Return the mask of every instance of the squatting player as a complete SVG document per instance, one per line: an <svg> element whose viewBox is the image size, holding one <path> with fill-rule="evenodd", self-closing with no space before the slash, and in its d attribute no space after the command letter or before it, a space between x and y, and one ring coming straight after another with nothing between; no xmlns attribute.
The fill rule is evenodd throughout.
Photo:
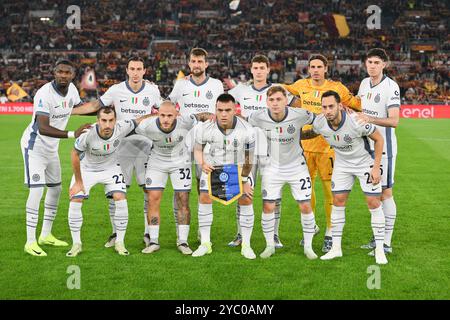
<svg viewBox="0 0 450 320"><path fill-rule="evenodd" d="M275 217L274 216L275 202L281 198L282 188L286 183L290 185L292 195L298 203L301 214L301 223L303 228L304 244L304 253L308 259L316 259L317 257L312 248L312 241L314 234L315 218L310 202L312 185L300 143L300 133L304 125L312 124L315 114L306 110L287 107L287 94L282 86L272 86L267 92L267 100L268 110L261 110L251 114L248 118L248 122L252 125L258 127L264 131L267 137L268 147L269 164L265 166L262 178L262 190L263 204L262 227L266 242L266 249L260 254L261 258L268 258L275 253L274 234Z"/></svg>
<svg viewBox="0 0 450 320"><path fill-rule="evenodd" d="M345 223L345 206L356 177L358 178L362 190L365 194L368 207L371 214L371 223L376 245L375 253L376 263L385 265L387 261L383 248L384 230L385 226L383 210L381 204L381 178L380 165L383 146L383 138L374 125L368 124L358 124L355 113L352 117L344 110L338 93L334 91L328 91L322 94L322 105L323 113L316 118L313 123L313 131L322 135L335 150L336 159L332 177L333 206L331 215L333 244L331 249L320 260L329 260L342 256L341 242ZM374 153L370 151L368 137L374 142Z"/></svg>
<svg viewBox="0 0 450 320"><path fill-rule="evenodd" d="M103 106L114 106L117 116L118 121L135 119L152 113L152 107L157 107L161 102L160 92L157 86L143 79L146 72L145 64L143 59L139 57L130 57L126 65L127 80L112 86L96 101L87 103L78 109L74 110L73 114L84 114L94 112ZM151 142L145 137L138 135L132 135L124 139L118 152L118 157L127 187L131 185L134 171L139 186L143 188L145 184L145 172L147 164L148 155L151 148ZM110 218L113 232L106 243L104 247L113 247L116 239L116 232L114 224L114 211L115 213L114 201L110 198L109 209ZM147 247L150 242L147 220L147 197L144 193L144 241Z"/></svg>
<svg viewBox="0 0 450 320"><path fill-rule="evenodd" d="M71 131L64 131L69 120L73 107L81 103L78 91L72 81L75 75L75 68L70 61L62 59L56 62L54 69L54 80L42 86L36 93L34 100L33 114L31 122L24 132L21 139L21 146L24 162L25 183L30 190L26 204L26 225L27 241L24 248L25 253L35 256L44 256L48 254L38 245L68 246L66 242L57 239L51 233L53 222L56 216L61 189L61 170L58 152L59 142L61 138L74 138L79 136L84 128L83 126L75 132ZM38 222L40 202L43 195L45 186L47 186L43 225L38 243L36 239L36 230Z"/></svg>
<svg viewBox="0 0 450 320"><path fill-rule="evenodd" d="M97 184L104 184L105 196L113 199L115 206L114 218L113 222L117 233L115 244L115 249L121 256L130 254L123 243L128 222L128 209L126 197L126 183L118 161L117 154L121 144L127 135L131 133L145 116L134 120L128 120L116 121L116 113L114 107L103 107L97 113L97 122L95 126L78 137L71 155L74 174L72 178L70 190L69 223L73 244L71 249L65 256L76 257L82 250L82 244L80 235L83 219L81 208L83 200L88 198L90 189Z"/></svg>
<svg viewBox="0 0 450 320"><path fill-rule="evenodd" d="M192 177L191 170L191 154L186 145L186 137L188 133L198 121L205 121L213 115L209 113L201 113L184 116L179 116L175 106L171 101L164 101L158 109L158 117L145 120L136 128L136 133L143 135L152 141L153 148L150 155L146 172L145 186L149 200L148 216L150 243L148 247L144 248L143 253L152 253L160 249L159 240L160 212L160 203L169 175L175 194L178 210L177 220L178 226L178 250L183 254L188 255L193 253L188 244L188 239L190 223L189 195L191 188Z"/></svg>
<svg viewBox="0 0 450 320"><path fill-rule="evenodd" d="M229 94L222 94L217 98L216 111L216 121L206 122L196 133L196 138L194 150L195 159L202 168L200 183L200 190L198 216L198 221L201 239L201 243L197 250L193 252L192 257L199 257L212 252L210 236L211 227L213 220L213 213L212 200L208 193L208 174L214 170L216 166L232 164L242 165L243 195L237 200L240 207L240 222L242 237L241 254L248 259L255 259L256 255L251 247L250 242L254 222L253 197L253 187L251 183L254 179L248 179L251 173L253 154L255 143L254 130L247 122L236 116L236 110L235 99ZM209 151L205 148L209 145Z"/></svg>

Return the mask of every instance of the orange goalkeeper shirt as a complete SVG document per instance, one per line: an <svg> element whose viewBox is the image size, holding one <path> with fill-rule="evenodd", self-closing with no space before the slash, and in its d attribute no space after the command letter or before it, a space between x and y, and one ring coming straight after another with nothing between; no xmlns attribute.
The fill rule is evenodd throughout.
<svg viewBox="0 0 450 320"><path fill-rule="evenodd" d="M341 99L342 104L357 111L361 111L361 100L357 97L353 96L351 92L339 81L326 80L321 86L316 86L312 84L312 80L309 78L307 79L301 79L290 85L283 85L286 90L300 99L301 107L316 114L322 113L321 101L321 97L323 93L329 90L332 90L338 93ZM326 153L330 150L330 146L323 137L319 135L315 138L301 141L304 151L311 152ZM304 129L311 129L310 125L304 127Z"/></svg>

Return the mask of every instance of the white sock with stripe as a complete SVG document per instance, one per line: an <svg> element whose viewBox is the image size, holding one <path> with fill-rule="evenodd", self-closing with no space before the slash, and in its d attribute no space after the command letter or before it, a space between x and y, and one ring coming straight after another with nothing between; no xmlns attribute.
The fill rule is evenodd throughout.
<svg viewBox="0 0 450 320"><path fill-rule="evenodd" d="M69 222L69 226L72 238L72 242L75 243L81 243L81 234L80 236L83 219L82 213L81 209L82 207L82 202L70 202L69 209L68 218Z"/></svg>
<svg viewBox="0 0 450 320"><path fill-rule="evenodd" d="M39 218L39 210L40 202L42 198L44 190L44 187L33 187L29 189L29 193L26 204L26 226L27 240L27 244L32 244L30 243L36 242L36 230Z"/></svg>
<svg viewBox="0 0 450 320"><path fill-rule="evenodd" d="M116 242L124 242L124 239L127 227L128 221L128 214L127 199L123 200L115 201L115 206L116 210L115 211L114 222L116 229L117 235Z"/></svg>
<svg viewBox="0 0 450 320"><path fill-rule="evenodd" d="M340 207L332 205L332 210L331 217L332 231L331 229L332 234L333 248L340 249L342 240L344 225L345 227L345 205L344 207Z"/></svg>
<svg viewBox="0 0 450 320"><path fill-rule="evenodd" d="M47 191L44 204L45 209L44 212L44 218L43 225L40 236L44 238L51 233L53 223L56 217L59 200L62 188L61 189L61 185L56 186L47 188Z"/></svg>
<svg viewBox="0 0 450 320"><path fill-rule="evenodd" d="M249 246L250 246L250 242L253 228L254 224L254 214L253 205L241 205L240 208L240 214L239 221L240 229L242 237L242 245Z"/></svg>
<svg viewBox="0 0 450 320"><path fill-rule="evenodd" d="M266 242L266 246L274 246L274 232L275 220L275 216L273 212L269 213L264 213L263 211L262 215L261 222L263 232Z"/></svg>
<svg viewBox="0 0 450 320"><path fill-rule="evenodd" d="M203 204L199 203L198 212L198 222L201 238L201 243L204 243L211 242L210 237L210 233L213 220L213 213L212 204Z"/></svg>
<svg viewBox="0 0 450 320"><path fill-rule="evenodd" d="M112 233L116 233L116 229L114 221L114 217L116 208L115 207L115 203L113 199L109 199L109 204L108 208L109 212L110 220L112 228Z"/></svg>
<svg viewBox="0 0 450 320"><path fill-rule="evenodd" d="M303 231L304 245L305 248L312 248L312 242L314 234L315 218L314 214L311 210L311 212L306 214L305 213L301 213L301 222Z"/></svg>
<svg viewBox="0 0 450 320"><path fill-rule="evenodd" d="M382 201L382 206L385 217L385 236L384 243L389 246L391 246L391 242L394 229L395 221L396 221L397 211L396 204L393 197L390 198Z"/></svg>
<svg viewBox="0 0 450 320"><path fill-rule="evenodd" d="M274 214L275 219L274 234L278 235L279 234L279 230L281 214L281 200L277 200L275 203L275 207Z"/></svg>
<svg viewBox="0 0 450 320"><path fill-rule="evenodd" d="M378 208L374 209L368 209L371 213L371 224L375 241L376 245L377 248L381 247L382 249L383 247L385 232L385 219L383 211L381 204Z"/></svg>

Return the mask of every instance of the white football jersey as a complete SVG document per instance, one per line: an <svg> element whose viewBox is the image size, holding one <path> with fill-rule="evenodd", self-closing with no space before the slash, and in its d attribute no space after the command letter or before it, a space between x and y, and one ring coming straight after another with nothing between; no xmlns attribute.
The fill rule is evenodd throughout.
<svg viewBox="0 0 450 320"><path fill-rule="evenodd" d="M269 82L268 84L260 89L256 89L252 83L240 83L236 86L228 91L235 99L240 109L240 114L244 117L248 117L252 113L256 111L263 110L267 110L267 92L270 87L275 86L283 86L280 84L273 84ZM288 104L292 101L293 97L287 90L286 92L288 99Z"/></svg>
<svg viewBox="0 0 450 320"><path fill-rule="evenodd" d="M358 95L361 99L362 107L364 113L370 116L378 118L388 118L388 110L391 108L400 108L401 101L400 96L400 89L397 83L387 76L383 76L381 82L375 86L371 85L370 77L363 79L359 88ZM395 133L395 128L389 127L376 126L382 135L385 141L383 152L384 156L391 157L397 155L397 141ZM371 147L373 150L373 143L371 140Z"/></svg>
<svg viewBox="0 0 450 320"><path fill-rule="evenodd" d="M169 96L169 99L174 103L178 105L181 114L186 115L195 114L205 112L215 113L215 107L218 96L224 92L222 83L220 80L207 76L204 82L198 85L193 81L191 77L177 80L172 91Z"/></svg>
<svg viewBox="0 0 450 320"><path fill-rule="evenodd" d="M150 167L159 166L163 169L174 166L174 164L182 166L190 162L190 153L187 148L186 143L186 138L189 131L198 122L193 114L189 116L179 116L175 121L175 126L172 131L168 132L163 131L158 117L151 118L143 120L136 129L136 133L137 133L146 137L152 141L152 150L149 157Z"/></svg>
<svg viewBox="0 0 450 320"><path fill-rule="evenodd" d="M206 122L197 130L195 140L197 144L209 146L209 150L204 149L204 157L205 161L212 165L239 164L241 165L245 163L245 151L254 149L255 145L255 135L252 126L244 120L238 117L234 117L232 128L225 133L215 120Z"/></svg>
<svg viewBox="0 0 450 320"><path fill-rule="evenodd" d="M248 118L248 122L252 125L261 129L266 135L268 146L268 154L271 166L279 170L291 170L300 167L305 161L303 154L303 150L300 144L300 135L303 125L312 124L315 114L303 109L286 107L286 114L284 119L278 122L272 119L270 114L270 110L263 110L252 113Z"/></svg>
<svg viewBox="0 0 450 320"><path fill-rule="evenodd" d="M159 107L162 101L157 85L143 81L142 87L138 91L134 92L130 87L128 81L124 81L110 87L100 98L100 102L105 106L114 106L116 111L118 121L135 119L151 113L153 107ZM133 135L124 139L118 152L120 157L147 157L151 147L151 143L144 137L140 135Z"/></svg>
<svg viewBox="0 0 450 320"><path fill-rule="evenodd" d="M33 100L33 110L32 121L25 130L22 137L22 142L28 149L43 153L50 153L57 152L60 139L41 135L38 128L37 115L49 116L49 125L60 130L65 130L71 114L73 107L80 104L81 100L77 89L73 83L69 84L67 95L64 96L59 92L54 81L52 81L42 86L36 93Z"/></svg>
<svg viewBox="0 0 450 320"><path fill-rule="evenodd" d="M109 139L103 139L98 132L98 126L97 124L87 132L83 133L76 139L74 148L80 153L81 166L83 170L96 172L110 169L118 165L117 152L116 152L125 137L136 128L136 122L133 120L124 120L120 121L117 121L112 135Z"/></svg>
<svg viewBox="0 0 450 320"><path fill-rule="evenodd" d="M335 159L334 168L356 169L364 168L373 162L373 154L370 149L368 136L372 134L376 130L376 126L369 124L359 124L355 118L356 114L351 116L342 110L342 120L339 126L336 130L333 129L323 114L317 116L313 123L313 128L314 132L321 134L335 151Z"/></svg>

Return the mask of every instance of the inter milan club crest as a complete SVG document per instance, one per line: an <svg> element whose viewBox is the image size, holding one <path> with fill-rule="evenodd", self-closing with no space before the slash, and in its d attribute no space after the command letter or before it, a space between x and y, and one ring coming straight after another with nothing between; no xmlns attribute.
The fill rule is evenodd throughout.
<svg viewBox="0 0 450 320"><path fill-rule="evenodd" d="M380 102L380 94L379 93L375 96L374 100L376 103Z"/></svg>
<svg viewBox="0 0 450 320"><path fill-rule="evenodd" d="M69 108L72 108L74 104L73 103L73 99L71 98L69 102Z"/></svg>
<svg viewBox="0 0 450 320"><path fill-rule="evenodd" d="M146 185L151 185L152 184L152 180L149 176L146 180Z"/></svg>
<svg viewBox="0 0 450 320"><path fill-rule="evenodd" d="M222 182L227 182L229 178L229 176L226 172L222 172L219 176L219 180Z"/></svg>
<svg viewBox="0 0 450 320"><path fill-rule="evenodd" d="M145 97L143 101L143 105L146 107L148 107L150 105L150 101L148 97Z"/></svg>
<svg viewBox="0 0 450 320"><path fill-rule="evenodd" d="M239 145L239 143L237 139L234 139L233 143L233 147L237 148Z"/></svg>
<svg viewBox="0 0 450 320"><path fill-rule="evenodd" d="M206 94L206 98L210 100L213 98L213 95L211 91L209 89Z"/></svg>
<svg viewBox="0 0 450 320"><path fill-rule="evenodd" d="M32 180L35 182L38 182L40 179L40 175L39 174L35 174L32 176Z"/></svg>
<svg viewBox="0 0 450 320"><path fill-rule="evenodd" d="M345 142L349 144L352 143L352 138L347 134L345 134L344 138L343 138Z"/></svg>
<svg viewBox="0 0 450 320"><path fill-rule="evenodd" d="M115 140L113 144L114 147L117 147L119 145L120 141L119 140Z"/></svg>
<svg viewBox="0 0 450 320"><path fill-rule="evenodd" d="M178 138L178 142L179 142L183 141L184 137L180 135Z"/></svg>
<svg viewBox="0 0 450 320"><path fill-rule="evenodd" d="M294 134L295 132L295 127L293 125L289 125L287 131L289 134Z"/></svg>

